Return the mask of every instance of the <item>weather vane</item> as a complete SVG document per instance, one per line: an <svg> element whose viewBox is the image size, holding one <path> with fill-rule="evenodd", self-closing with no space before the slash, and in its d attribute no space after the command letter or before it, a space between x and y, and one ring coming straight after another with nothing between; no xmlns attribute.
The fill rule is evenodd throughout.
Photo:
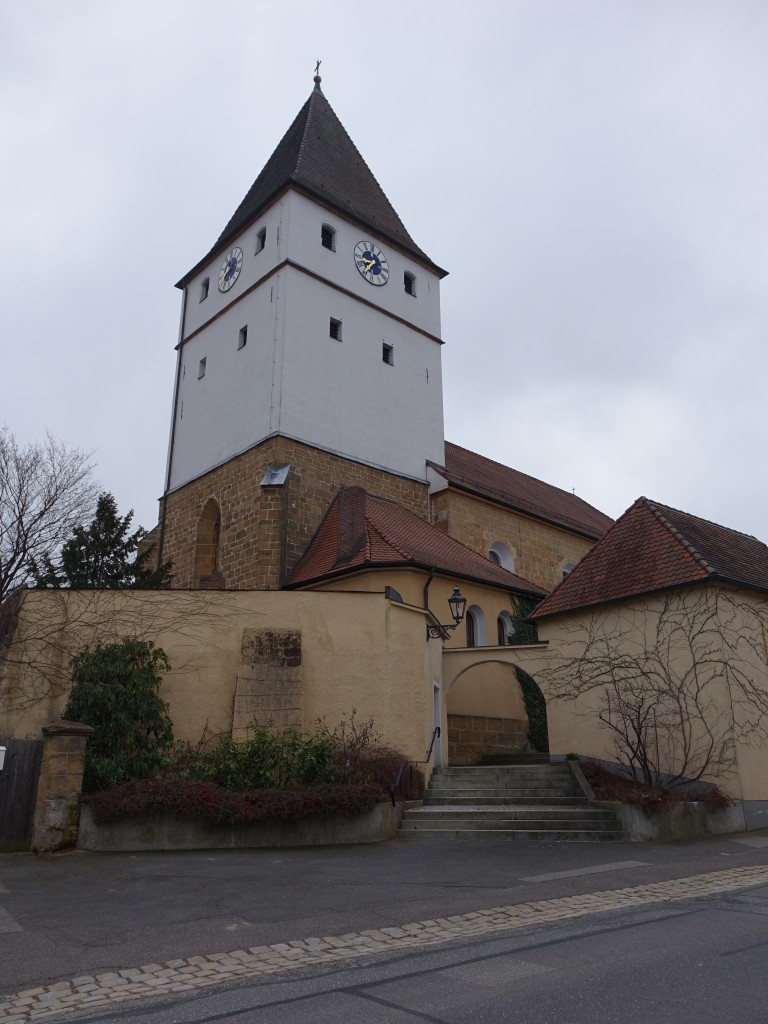
<svg viewBox="0 0 768 1024"><path fill-rule="evenodd" d="M321 60L317 60L315 70L315 75L319 75L319 69L321 64Z"/></svg>

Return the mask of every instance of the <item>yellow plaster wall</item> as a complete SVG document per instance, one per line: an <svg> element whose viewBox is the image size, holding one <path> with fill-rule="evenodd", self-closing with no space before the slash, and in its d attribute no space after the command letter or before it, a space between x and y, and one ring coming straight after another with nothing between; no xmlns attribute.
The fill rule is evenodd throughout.
<svg viewBox="0 0 768 1024"><path fill-rule="evenodd" d="M150 639L166 651L173 667L163 681L162 696L168 702L177 738L197 741L206 727L213 732L229 732L244 628L301 630L304 729L311 729L321 716L331 727L355 709L360 719L372 718L383 737L410 758L422 759L433 727L432 690L435 675L439 680L439 656L425 648L423 612L390 603L380 595L305 592L131 591L72 592L30 591L25 595L18 628L5 664L0 670L0 734L39 737L42 726L60 717L68 694L68 665L71 655L93 641L112 642L125 635Z"/></svg>
<svg viewBox="0 0 768 1024"><path fill-rule="evenodd" d="M486 646L496 647L498 637L497 620L501 612L512 613L513 607L510 595L507 591L464 580L460 580L436 574L429 583L428 596L429 609L441 624L452 624L448 600L457 584L463 596L467 598L467 608L473 607L481 609L485 618L486 632ZM421 569L394 568L374 571L363 571L318 584L316 590L342 592L383 593L386 585L393 587L401 596L404 602L421 608L424 601L424 587L429 575L426 571ZM453 631L445 642L446 648L452 649L466 646L467 638L466 622Z"/></svg>
<svg viewBox="0 0 768 1024"><path fill-rule="evenodd" d="M448 694L448 714L479 716L528 721L522 696L522 692L513 666L496 663L489 663L476 666L462 675Z"/></svg>
<svg viewBox="0 0 768 1024"><path fill-rule="evenodd" d="M711 704L707 715L716 729L732 734L736 765L730 770L713 769L703 779L718 783L725 792L737 799L768 800L768 742L750 723L755 716L755 703L748 707L740 706L735 680L742 675L768 708L768 660L763 623L768 621L768 603L744 591L699 587L674 593L673 599L688 600L688 607L705 596L720 602L708 633L708 640L718 671L706 690ZM607 608L539 622L539 637L549 643L549 661L537 678L547 699L550 750L561 755L571 751L616 762L616 751L610 731L599 722L597 715L601 702L599 688L574 700L553 699L553 678L585 649L587 642L609 636L611 649L632 657L652 640L657 617L667 596L653 595L637 601L618 603ZM672 670L681 673L685 665L683 644L669 646ZM736 645L726 656L733 673L730 689L722 666L726 661L722 638L727 635ZM721 602L725 594L735 595L736 611Z"/></svg>

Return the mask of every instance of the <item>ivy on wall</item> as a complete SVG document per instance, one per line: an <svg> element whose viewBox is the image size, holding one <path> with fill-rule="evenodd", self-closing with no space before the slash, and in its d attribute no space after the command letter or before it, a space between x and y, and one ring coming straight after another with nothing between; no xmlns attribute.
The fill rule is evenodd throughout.
<svg viewBox="0 0 768 1024"><path fill-rule="evenodd" d="M543 753L549 751L547 721L546 702L541 690L533 678L520 667L516 667L516 673L522 692L525 708L529 723L528 730L528 740L535 751Z"/></svg>

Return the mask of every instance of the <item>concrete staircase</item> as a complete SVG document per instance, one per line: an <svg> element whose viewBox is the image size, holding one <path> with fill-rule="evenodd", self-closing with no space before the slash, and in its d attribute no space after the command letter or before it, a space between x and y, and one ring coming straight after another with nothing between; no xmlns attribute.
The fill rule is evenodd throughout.
<svg viewBox="0 0 768 1024"><path fill-rule="evenodd" d="M608 840L621 840L625 838L612 811L590 806L568 764L539 764L441 768L433 772L423 807L406 809L398 836L406 840L457 839L501 840L540 839L588 842Z"/></svg>

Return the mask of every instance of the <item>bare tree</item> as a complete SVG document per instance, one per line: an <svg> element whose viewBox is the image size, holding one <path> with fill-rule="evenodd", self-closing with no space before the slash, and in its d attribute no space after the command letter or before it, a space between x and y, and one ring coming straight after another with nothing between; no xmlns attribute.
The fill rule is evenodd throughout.
<svg viewBox="0 0 768 1024"><path fill-rule="evenodd" d="M734 768L737 745L763 744L768 738L768 652L766 648L768 604L758 596L727 588L711 586L672 592L654 599L631 601L570 618L562 636L552 643L550 667L539 678L551 699L579 702L585 710L577 712L595 718L612 734L616 760L647 785L674 785L726 774Z"/></svg>
<svg viewBox="0 0 768 1024"><path fill-rule="evenodd" d="M75 528L92 514L97 489L92 479L92 468L89 455L79 449L68 447L47 433L45 441L22 446L6 426L0 429L0 603L14 589L27 583L30 577L30 565L53 553Z"/></svg>

